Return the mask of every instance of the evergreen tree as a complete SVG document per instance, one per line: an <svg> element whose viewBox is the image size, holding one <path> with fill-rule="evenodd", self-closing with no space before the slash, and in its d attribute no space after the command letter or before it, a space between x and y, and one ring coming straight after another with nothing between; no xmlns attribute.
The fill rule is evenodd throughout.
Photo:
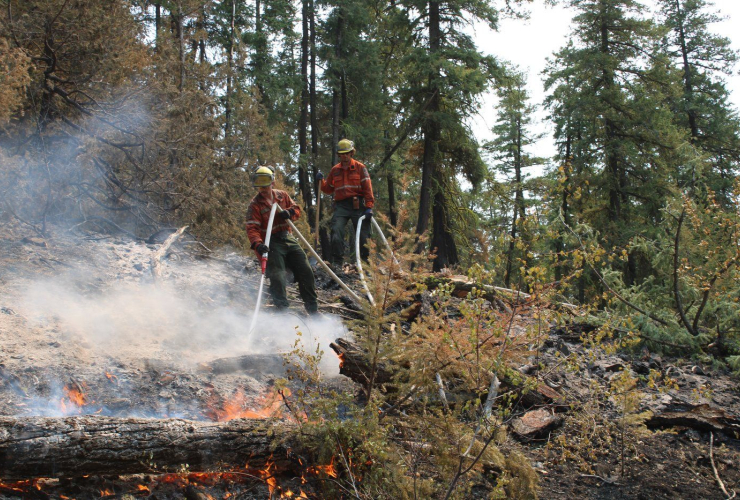
<svg viewBox="0 0 740 500"><path fill-rule="evenodd" d="M661 208L673 192L680 160L677 156L682 138L673 125L670 111L665 103L673 81L655 47L661 33L652 22L642 17L643 7L634 0L572 0L570 4L581 12L575 18L574 40L559 51L548 69L547 87L552 91L548 101L556 127L556 135L562 160L572 159L573 168L565 188L579 196L579 217L601 233L609 248L625 246L632 236L660 225L662 217ZM649 272L635 253L631 253L624 271L625 280L630 283Z"/></svg>
<svg viewBox="0 0 740 500"><path fill-rule="evenodd" d="M504 275L504 283L508 288L517 269L515 265L520 262L526 264L526 255L529 245L526 239L519 241L526 236L523 232L525 224L526 210L524 169L542 161L541 159L532 157L527 150L538 138L531 130L533 107L529 102L529 97L526 87L526 75L515 69L509 71L497 86L496 92L499 99L496 125L493 128L494 140L485 146L492 154L498 170L507 177L507 182L513 195L508 197L513 200L508 209L511 215L509 227L509 244L506 253L506 267ZM525 251L517 251L517 246Z"/></svg>
<svg viewBox="0 0 740 500"><path fill-rule="evenodd" d="M458 264L459 258L456 238L456 218L460 189L456 176L463 173L474 186L484 178L485 167L479 153L477 144L464 119L477 108L477 97L483 92L494 75L496 66L493 59L482 55L471 38L460 29L465 22L480 21L495 29L498 13L490 4L467 0L427 1L410 0L402 2L414 31L414 50L409 54L408 95L416 104L416 109L426 109L421 126L423 145L419 213L416 229L417 234L424 234L429 228L430 218L432 222L430 246L435 255L434 270Z"/></svg>
<svg viewBox="0 0 740 500"><path fill-rule="evenodd" d="M699 150L698 154L707 156L711 169L707 172L698 172L693 168L686 172L681 182L685 185L696 185L697 176L705 175L710 187L725 200L730 195L733 180L740 167L740 120L728 101L728 92L721 77L730 74L738 54L732 50L728 39L712 34L710 24L718 22L721 18L709 10L711 4L703 0L659 0L663 22L669 30L664 48L680 72L683 90L675 100L673 106L679 125L688 130L693 145Z"/></svg>

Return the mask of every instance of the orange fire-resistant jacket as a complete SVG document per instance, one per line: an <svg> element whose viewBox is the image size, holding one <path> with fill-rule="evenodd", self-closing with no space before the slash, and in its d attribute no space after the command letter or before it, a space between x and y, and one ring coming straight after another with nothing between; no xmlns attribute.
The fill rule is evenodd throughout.
<svg viewBox="0 0 740 500"><path fill-rule="evenodd" d="M332 168L327 178L321 182L321 190L327 194L334 194L334 201L339 201L357 196L365 198L365 208L372 208L374 205L374 197L370 177L366 166L360 162L352 159L350 165L345 168L340 162Z"/></svg>
<svg viewBox="0 0 740 500"><path fill-rule="evenodd" d="M267 228L272 207L270 203L259 193L251 200L247 213L246 228L249 240L253 249L265 241ZM292 230L287 222L279 216L279 212L283 210L293 210L293 214L290 220L297 220L301 213L300 208L290 197L285 191L273 189L273 201L277 203L279 207L274 218L272 229L272 234L283 232L292 232Z"/></svg>

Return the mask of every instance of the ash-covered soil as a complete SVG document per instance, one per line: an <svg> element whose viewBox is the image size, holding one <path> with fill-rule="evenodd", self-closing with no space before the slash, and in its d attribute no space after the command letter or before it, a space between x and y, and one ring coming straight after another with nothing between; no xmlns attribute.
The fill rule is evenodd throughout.
<svg viewBox="0 0 740 500"><path fill-rule="evenodd" d="M115 416L205 418L204 413L219 399L229 399L237 390L254 399L263 395L274 378L285 375L280 355L291 350L300 330L305 347L311 350L317 341L325 351L324 369L327 375L338 375L338 360L327 344L346 332L339 318L328 314L318 319L307 318L299 300L288 314L275 315L271 312L265 286L264 305L251 336L249 330L255 305L260 274L253 258L233 252L207 253L186 235L172 247L162 263L162 277L153 279L150 260L161 244L74 230L51 228L45 240L16 225L5 222L0 239L0 415L56 416L97 413ZM84 404L73 404L68 394L70 387L84 393ZM248 357L237 367L230 369L222 360Z"/></svg>

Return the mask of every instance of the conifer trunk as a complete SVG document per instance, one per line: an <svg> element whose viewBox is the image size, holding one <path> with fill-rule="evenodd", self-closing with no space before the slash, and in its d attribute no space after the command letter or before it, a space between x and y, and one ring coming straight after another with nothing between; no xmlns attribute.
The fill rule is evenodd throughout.
<svg viewBox="0 0 740 500"><path fill-rule="evenodd" d="M428 79L430 102L423 127L424 143L424 149L422 161L422 168L421 189L416 234L421 235L428 231L431 211L433 172L437 171L438 153L438 147L440 136L440 125L436 116L439 110L439 100L437 88L437 83L439 76L439 69L432 68ZM429 51L433 60L440 47L440 27L439 2L430 1L428 5L429 13ZM418 246L417 252L421 252L422 248Z"/></svg>
<svg viewBox="0 0 740 500"><path fill-rule="evenodd" d="M306 208L312 206L312 200L307 165L308 144L307 131L308 126L309 96L308 66L309 56L309 31L308 27L309 7L309 0L302 0L302 28L301 51L301 85L300 114L298 126L299 148L299 170L298 174L299 188L303 198Z"/></svg>

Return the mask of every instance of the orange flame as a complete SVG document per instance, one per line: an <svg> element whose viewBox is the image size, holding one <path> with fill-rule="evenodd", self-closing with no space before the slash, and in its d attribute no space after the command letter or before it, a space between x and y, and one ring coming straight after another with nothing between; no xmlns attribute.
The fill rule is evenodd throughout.
<svg viewBox="0 0 740 500"><path fill-rule="evenodd" d="M111 382L116 384L118 383L118 379L117 376L111 373L106 371L105 374L105 375Z"/></svg>
<svg viewBox="0 0 740 500"><path fill-rule="evenodd" d="M297 499L307 499L309 498L303 490L300 490L300 492L298 496L290 490L288 490L288 491L282 494L280 498Z"/></svg>
<svg viewBox="0 0 740 500"><path fill-rule="evenodd" d="M216 408L213 399L209 402L209 407L204 414L213 420L221 422L241 418L264 419L279 415L282 401L277 392L273 391L264 395L258 399L259 409L253 410L246 408L247 398L242 389L238 389L230 400L224 402L221 409ZM289 395L287 389L284 394Z"/></svg>
<svg viewBox="0 0 740 500"><path fill-rule="evenodd" d="M32 480L28 480L9 483L5 483L0 480L0 492L6 491L17 492L26 492L28 488L34 487L39 490L41 489L37 483L37 479Z"/></svg>
<svg viewBox="0 0 740 500"><path fill-rule="evenodd" d="M337 354L337 355L340 361L339 366L341 368L343 368L346 360L345 358L345 354L343 353L342 353Z"/></svg>
<svg viewBox="0 0 740 500"><path fill-rule="evenodd" d="M338 472L334 464L335 457L332 457L331 463L327 465L323 465L309 466L306 470L307 472L312 473L318 475L323 473L333 478L338 478Z"/></svg>
<svg viewBox="0 0 740 500"><path fill-rule="evenodd" d="M106 489L104 490L100 490L100 496L103 497L114 495L114 492L110 490Z"/></svg>
<svg viewBox="0 0 740 500"><path fill-rule="evenodd" d="M253 471L256 476L264 480L268 487L270 495L271 499L277 486L277 481L274 475L271 470L275 464L268 459L268 460L264 469L257 470ZM249 467L246 468L249 469Z"/></svg>
<svg viewBox="0 0 740 500"><path fill-rule="evenodd" d="M88 404L88 400L83 390L84 386L76 383L66 385L63 389L65 396L63 396L60 401L60 406L64 414L65 413L80 413L80 408Z"/></svg>

